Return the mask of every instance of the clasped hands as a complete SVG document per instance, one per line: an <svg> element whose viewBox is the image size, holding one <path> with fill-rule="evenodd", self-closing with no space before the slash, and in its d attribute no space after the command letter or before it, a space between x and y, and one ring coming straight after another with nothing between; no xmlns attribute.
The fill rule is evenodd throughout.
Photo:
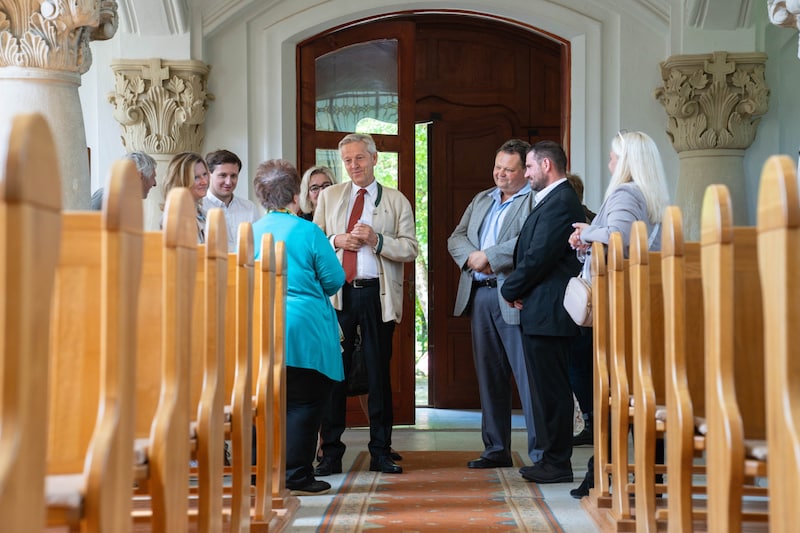
<svg viewBox="0 0 800 533"><path fill-rule="evenodd" d="M352 232L336 235L334 245L338 248L350 251L357 252L362 246L367 245L374 249L378 243L377 235L371 226L359 222L353 227Z"/></svg>
<svg viewBox="0 0 800 533"><path fill-rule="evenodd" d="M572 227L575 228L573 232L569 237L568 241L572 249L582 252L586 252L589 248L590 244L585 243L581 240L580 235L582 230L586 228L589 224L578 222L572 224Z"/></svg>

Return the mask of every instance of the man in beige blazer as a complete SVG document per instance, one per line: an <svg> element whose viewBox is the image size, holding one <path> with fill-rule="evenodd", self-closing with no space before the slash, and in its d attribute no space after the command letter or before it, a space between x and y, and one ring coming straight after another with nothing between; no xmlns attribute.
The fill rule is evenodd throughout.
<svg viewBox="0 0 800 533"><path fill-rule="evenodd" d="M368 405L370 429L369 449L371 456L370 470L386 473L402 473L402 468L394 462L390 454L391 437L393 421L390 363L395 323L401 321L403 300L403 263L414 261L418 253L413 212L409 201L397 190L383 186L375 180L374 167L378 158L377 148L371 136L366 134L349 134L340 141L339 148L344 167L352 181L327 187L320 195L313 219L327 235L345 269L347 281L341 290L331 298L343 332L343 359L346 376L349 371L358 327L361 333L361 348L364 352L368 376ZM322 476L342 472L341 460L346 448L340 438L345 428L346 390L345 383L336 383L333 388L331 400L323 416L321 432L323 458L315 470L315 475Z"/></svg>

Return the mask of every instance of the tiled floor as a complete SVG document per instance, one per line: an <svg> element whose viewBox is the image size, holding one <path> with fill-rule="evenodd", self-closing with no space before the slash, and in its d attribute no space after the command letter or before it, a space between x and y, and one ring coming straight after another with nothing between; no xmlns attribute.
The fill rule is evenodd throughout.
<svg viewBox="0 0 800 533"><path fill-rule="evenodd" d="M480 432L481 417L479 411L461 411L418 408L416 412L416 426L397 426L393 432L393 448L399 452L417 450L476 450L476 459L483 448ZM570 489L578 486L585 473L587 460L592 453L591 446L573 448L572 462L575 479L574 483L544 485L540 487L548 504L566 533L583 533L596 531L594 524L582 508L579 501L572 498L569 494ZM300 497L301 505L292 524L288 526L287 531L301 533L311 533L317 529L327 508L346 475L345 473L322 478L332 484L331 492L325 495ZM369 437L367 429L350 429L345 432L343 439L348 446L343 462L345 472L352 464L358 452L365 450ZM513 422L512 446L527 463L526 438L522 413L514 413Z"/></svg>

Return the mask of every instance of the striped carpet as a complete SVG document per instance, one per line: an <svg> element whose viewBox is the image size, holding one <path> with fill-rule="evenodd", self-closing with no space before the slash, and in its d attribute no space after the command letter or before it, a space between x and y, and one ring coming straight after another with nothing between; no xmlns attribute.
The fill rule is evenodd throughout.
<svg viewBox="0 0 800 533"><path fill-rule="evenodd" d="M562 528L553 516L536 484L527 482L517 472L523 463L516 453L514 459L515 467L492 469L467 469L466 462L479 456L480 452L446 451L403 452L403 474L391 475L369 472L369 452L361 452L355 461L340 490L328 508L317 532L346 533L378 529L402 533L451 531L466 532L490 531L505 532L562 532Z"/></svg>

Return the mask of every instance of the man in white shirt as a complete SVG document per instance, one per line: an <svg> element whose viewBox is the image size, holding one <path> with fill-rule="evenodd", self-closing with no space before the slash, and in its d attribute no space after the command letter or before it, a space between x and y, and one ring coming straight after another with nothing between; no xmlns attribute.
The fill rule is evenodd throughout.
<svg viewBox="0 0 800 533"><path fill-rule="evenodd" d="M263 210L258 208L252 201L239 197L235 197L233 193L237 186L242 164L240 158L235 154L227 150L217 150L206 154L206 161L210 174L210 182L208 191L203 201L203 207L205 211L215 208L223 209L226 222L228 238L228 249L232 252L236 250L236 245L239 225L243 222L253 223L263 216Z"/></svg>

